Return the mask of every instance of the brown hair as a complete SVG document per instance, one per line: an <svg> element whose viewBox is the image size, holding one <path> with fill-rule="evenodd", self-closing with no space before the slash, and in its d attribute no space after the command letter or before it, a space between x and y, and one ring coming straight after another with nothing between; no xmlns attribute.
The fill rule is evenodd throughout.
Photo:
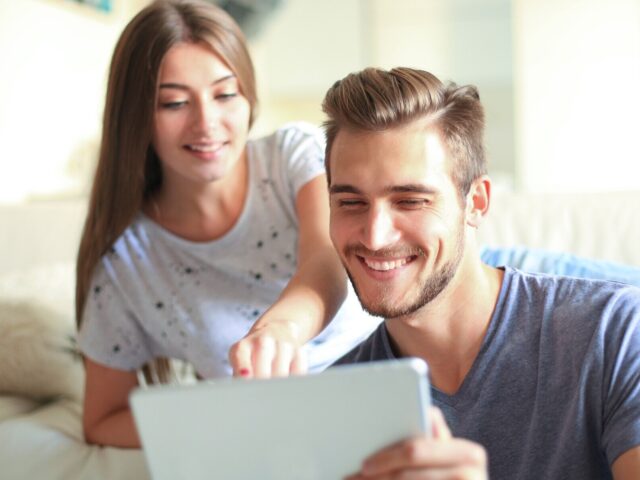
<svg viewBox="0 0 640 480"><path fill-rule="evenodd" d="M473 181L487 172L483 142L484 114L477 89L473 86L459 87L453 83L445 84L429 72L407 68L395 68L389 71L373 68L368 68L359 72L353 73L336 82L326 93L322 106L329 119L324 124L327 139L325 160L328 179L330 184L330 153L334 140L341 129L360 131L382 131L405 125L415 120L426 119L428 124L438 129L454 162L451 168L452 179L464 199Z"/></svg>
<svg viewBox="0 0 640 480"><path fill-rule="evenodd" d="M146 199L160 187L162 179L160 163L151 145L159 70L166 53L175 45L183 42L208 44L237 77L240 91L250 104L249 126L253 123L257 100L254 71L244 36L235 21L221 9L199 0L157 0L139 12L128 24L119 38L112 57L108 80L99 157L78 254L76 272L76 300L75 309L77 325L81 325L83 312L93 272L98 262L132 221Z"/></svg>

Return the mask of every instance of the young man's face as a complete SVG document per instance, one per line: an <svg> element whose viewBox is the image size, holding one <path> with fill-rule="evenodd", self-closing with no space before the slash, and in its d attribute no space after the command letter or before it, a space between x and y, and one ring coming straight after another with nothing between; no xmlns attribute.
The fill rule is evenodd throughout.
<svg viewBox="0 0 640 480"><path fill-rule="evenodd" d="M392 318L413 313L439 295L454 276L464 252L465 219L457 191L449 174L447 153L437 131L427 129L419 121L406 126L381 132L351 132L343 130L338 133L330 154L331 183L330 187L331 217L330 229L331 237L364 308L372 314Z"/></svg>

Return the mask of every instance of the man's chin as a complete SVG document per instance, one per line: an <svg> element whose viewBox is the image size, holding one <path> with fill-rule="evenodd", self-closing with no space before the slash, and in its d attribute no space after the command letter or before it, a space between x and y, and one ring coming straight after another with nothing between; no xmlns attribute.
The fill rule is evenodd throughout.
<svg viewBox="0 0 640 480"><path fill-rule="evenodd" d="M421 305L402 306L383 304L364 304L361 302L363 309L372 316L380 317L386 319L390 319L407 316L415 312L421 308Z"/></svg>
<svg viewBox="0 0 640 480"><path fill-rule="evenodd" d="M365 311L371 315L388 319L407 315L412 313L419 309L421 305L408 304L397 299L385 298L379 298L373 299L364 297L354 285L354 289L362 307Z"/></svg>

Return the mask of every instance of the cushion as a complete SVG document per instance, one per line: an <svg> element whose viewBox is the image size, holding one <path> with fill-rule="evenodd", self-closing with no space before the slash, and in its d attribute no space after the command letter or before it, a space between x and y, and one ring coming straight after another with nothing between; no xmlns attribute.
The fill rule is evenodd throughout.
<svg viewBox="0 0 640 480"><path fill-rule="evenodd" d="M60 396L75 399L81 399L83 387L83 366L76 348L74 329L58 313L42 304L35 302L20 302L0 301L0 385L0 392L42 400Z"/></svg>
<svg viewBox="0 0 640 480"><path fill-rule="evenodd" d="M3 395L0 395L0 423L5 420L31 412L40 406L40 403L34 400L20 396Z"/></svg>
<svg viewBox="0 0 640 480"><path fill-rule="evenodd" d="M142 450L138 449L121 449L110 447L100 447L86 444L82 438L81 406L75 401L61 399L43 406L35 411L0 422L0 476L3 480L34 479L61 480L92 480L96 479L125 480L131 479L146 480L150 478Z"/></svg>
<svg viewBox="0 0 640 480"><path fill-rule="evenodd" d="M72 263L46 265L22 271L6 273L0 276L0 368L0 393L18 395L37 400L43 400L55 397L64 397L78 400L82 398L84 369L75 345L75 323L73 317L73 303L74 267Z"/></svg>

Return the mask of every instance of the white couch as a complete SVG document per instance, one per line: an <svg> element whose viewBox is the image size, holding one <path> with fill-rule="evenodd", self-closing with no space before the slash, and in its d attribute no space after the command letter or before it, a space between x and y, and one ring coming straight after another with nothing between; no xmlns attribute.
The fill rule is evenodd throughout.
<svg viewBox="0 0 640 480"><path fill-rule="evenodd" d="M73 264L85 208L84 201L77 200L0 207L0 412L0 477L4 479L141 479L149 478L141 451L90 446L84 443L81 430L81 403L83 374L80 361L71 353L74 328L73 313ZM480 229L480 240L488 245L501 246L521 245L570 253L640 267L640 208L640 191L631 192L587 194L495 194L490 214ZM23 328L27 322L36 322L38 330Z"/></svg>

